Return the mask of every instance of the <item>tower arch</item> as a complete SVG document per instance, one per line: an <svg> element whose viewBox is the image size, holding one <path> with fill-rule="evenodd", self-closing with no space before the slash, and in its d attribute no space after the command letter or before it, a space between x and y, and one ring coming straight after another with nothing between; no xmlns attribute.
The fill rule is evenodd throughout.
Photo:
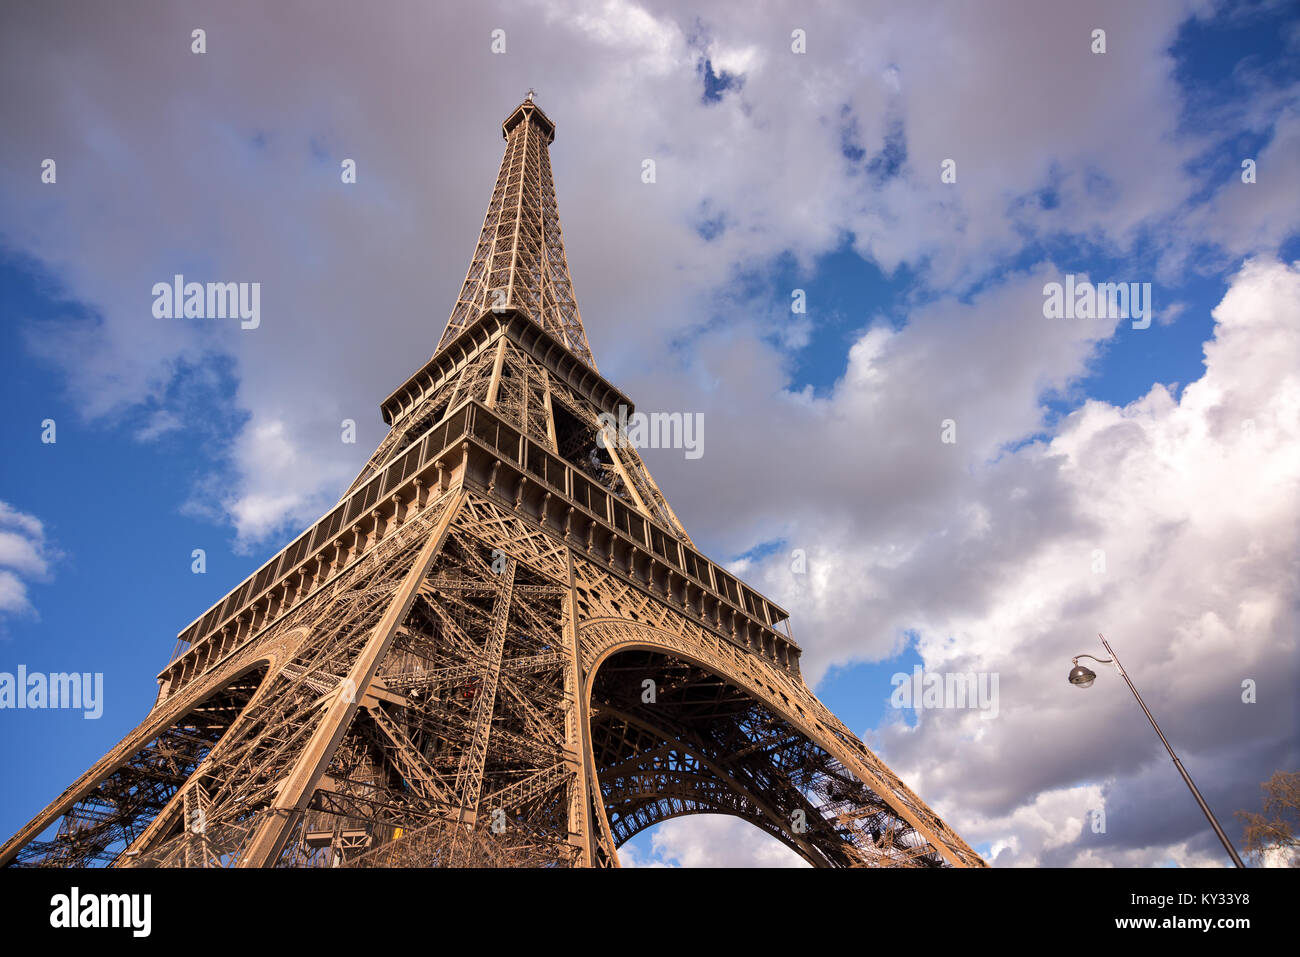
<svg viewBox="0 0 1300 957"><path fill-rule="evenodd" d="M615 848L659 821L692 814L719 813L742 818L788 846L815 867L878 866L941 866L945 857L905 816L855 772L856 759L803 704L795 706L775 675L737 668L720 655L709 654L707 645L641 622L604 618L583 623L578 629L584 650L585 697L590 715L589 759L600 795L603 833Z"/></svg>
<svg viewBox="0 0 1300 957"><path fill-rule="evenodd" d="M136 729L52 803L17 836L1 865L99 867L129 863L128 851L161 819L169 816L181 792L214 749L267 686L273 662L267 656L232 665L225 674L198 693L180 696L158 708ZM48 837L42 836L52 828L56 830Z"/></svg>

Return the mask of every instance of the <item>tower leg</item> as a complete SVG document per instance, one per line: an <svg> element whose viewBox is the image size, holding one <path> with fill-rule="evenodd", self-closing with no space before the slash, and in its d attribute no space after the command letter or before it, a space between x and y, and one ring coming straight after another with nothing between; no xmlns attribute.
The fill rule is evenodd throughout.
<svg viewBox="0 0 1300 957"><path fill-rule="evenodd" d="M391 645L397 629L408 613L421 583L429 572L464 497L460 492L447 506L383 616L330 703L325 714L282 785L269 813L255 830L239 867L266 867L279 855L290 832L300 817L342 737L356 715L359 701L369 687L380 661Z"/></svg>

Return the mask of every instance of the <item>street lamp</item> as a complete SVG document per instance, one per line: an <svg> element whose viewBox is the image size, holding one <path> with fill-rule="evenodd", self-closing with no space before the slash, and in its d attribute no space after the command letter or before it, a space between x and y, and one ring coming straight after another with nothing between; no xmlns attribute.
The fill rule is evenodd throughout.
<svg viewBox="0 0 1300 957"><path fill-rule="evenodd" d="M1068 680L1072 685L1082 688L1089 688L1097 677L1095 672L1079 663L1079 658L1088 658L1099 663L1111 663L1124 679L1170 756L1176 768L1187 785L1236 867L1241 868L1245 866L1232 844L1159 727L1154 717L1143 701L1137 689L1123 668L1116 654L1103 636L1099 634L1102 644L1111 657L1105 660L1084 654L1072 658L1073 667L1069 673Z"/></svg>

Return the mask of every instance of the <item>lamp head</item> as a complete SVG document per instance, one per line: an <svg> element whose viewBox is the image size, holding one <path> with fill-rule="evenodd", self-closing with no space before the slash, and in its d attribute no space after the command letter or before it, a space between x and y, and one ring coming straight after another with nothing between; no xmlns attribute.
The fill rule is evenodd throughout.
<svg viewBox="0 0 1300 957"><path fill-rule="evenodd" d="M1069 673L1068 679L1071 684L1081 688L1087 688L1091 686L1096 678L1096 674L1091 669L1077 664L1077 661Z"/></svg>

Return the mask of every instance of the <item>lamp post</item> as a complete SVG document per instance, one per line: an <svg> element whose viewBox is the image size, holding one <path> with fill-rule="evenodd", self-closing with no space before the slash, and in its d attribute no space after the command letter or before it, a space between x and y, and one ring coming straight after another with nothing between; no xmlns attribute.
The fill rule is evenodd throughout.
<svg viewBox="0 0 1300 957"><path fill-rule="evenodd" d="M1101 659L1086 654L1077 656L1072 659L1073 666L1067 678L1071 684L1081 688L1091 687L1097 676L1090 668L1079 665L1079 658L1088 658L1099 663L1112 663L1124 679L1170 756L1176 768L1193 795L1236 867L1241 868L1245 866L1232 844L1159 727L1154 717L1143 701L1137 689L1122 666L1116 654L1103 636L1099 635L1101 641L1111 658Z"/></svg>

